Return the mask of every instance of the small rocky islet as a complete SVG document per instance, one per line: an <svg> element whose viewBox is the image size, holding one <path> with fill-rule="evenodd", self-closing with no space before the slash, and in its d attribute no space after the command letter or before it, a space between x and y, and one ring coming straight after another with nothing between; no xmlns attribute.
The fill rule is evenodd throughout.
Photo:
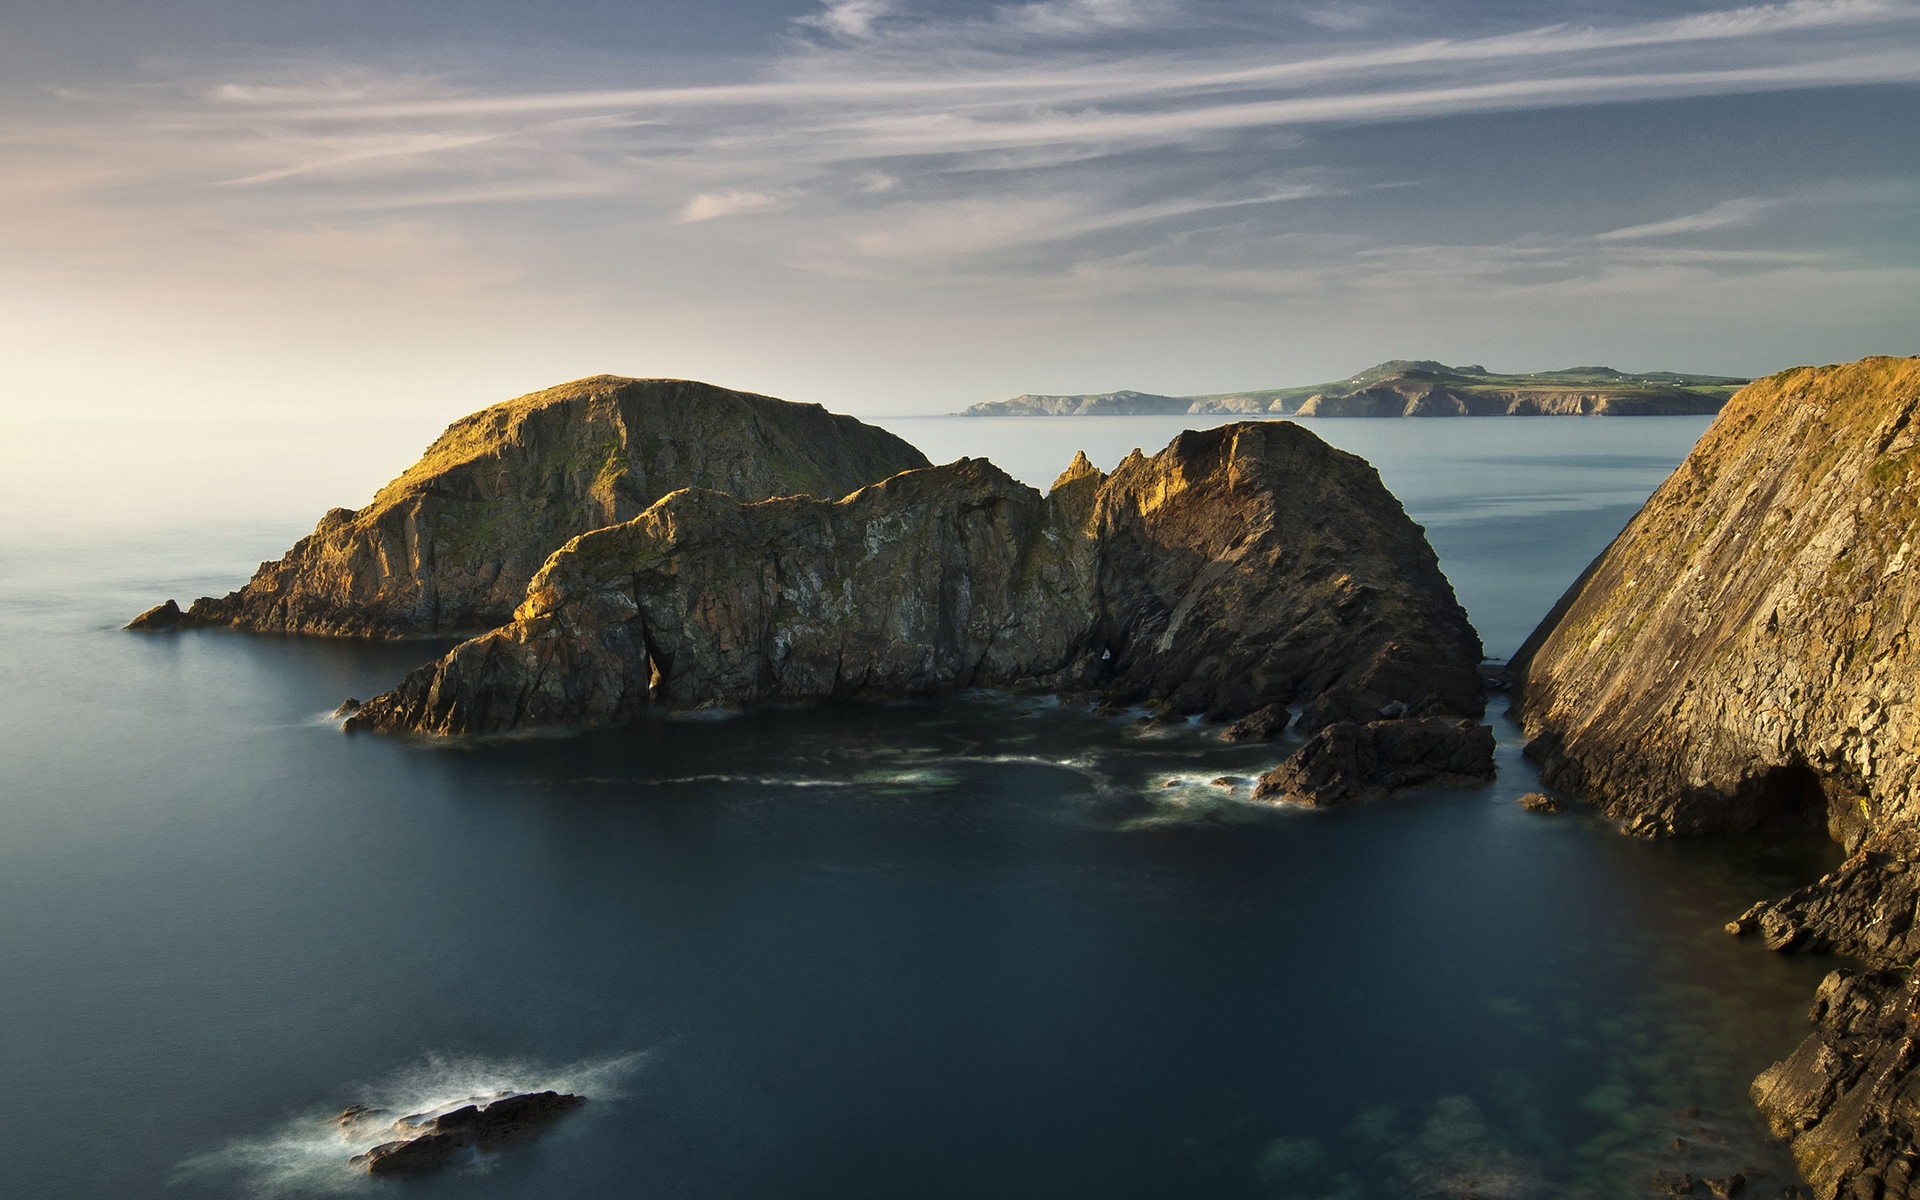
<svg viewBox="0 0 1920 1200"><path fill-rule="evenodd" d="M487 624L487 629L346 716L348 727L441 736L622 722L658 708L736 707L773 700L928 698L974 687L1057 694L1099 705L1141 704L1225 723L1228 739L1267 740L1291 725L1308 741L1252 789L1262 799L1341 804L1405 787L1473 784L1493 775L1480 645L1424 537L1366 464L1289 423L1249 422L1183 434L1157 455L1132 454L1109 475L1079 457L1043 496L978 458L932 467L902 442L818 409L808 429L837 442L805 468L772 466L786 447L762 436L728 443L766 455L758 474L672 451L674 437L714 437L707 384L598 378L504 404L461 423L367 509L330 513L316 533L229 598L152 609L135 628L215 626L391 637ZM1821 1200L1913 1196L1920 1105L1919 799L1912 622L1920 608L1919 359L1879 358L1781 373L1743 389L1620 537L1586 570L1499 677L1552 795L1530 792L1521 805L1544 813L1584 800L1637 836L1824 828L1851 853L1843 868L1785 899L1760 903L1728 924L1782 952L1843 952L1864 961L1821 984L1805 1045L1757 1079L1752 1094ZM634 444L626 408L653 396L654 439L646 485L617 485L614 447ZM567 423L599 411L605 458L557 473L542 447L568 443ZM438 471L472 480L455 511L427 501ZM1733 1194L1738 1181L1657 1178L1673 1194ZM751 419L781 429L785 402L754 396ZM536 520L545 496L574 505L567 520ZM502 599L523 573L517 608Z"/></svg>
<svg viewBox="0 0 1920 1200"><path fill-rule="evenodd" d="M543 1135L562 1117L587 1103L585 1096L548 1090L528 1093L500 1092L443 1105L437 1109L393 1118L390 1111L358 1104L346 1108L333 1121L343 1138L363 1139L371 1131L395 1136L349 1158L349 1164L372 1175L415 1174L439 1169L470 1153L487 1153Z"/></svg>

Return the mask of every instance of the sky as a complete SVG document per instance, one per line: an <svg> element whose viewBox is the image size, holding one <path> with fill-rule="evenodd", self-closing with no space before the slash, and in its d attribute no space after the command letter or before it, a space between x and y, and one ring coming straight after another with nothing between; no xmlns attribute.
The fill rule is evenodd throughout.
<svg viewBox="0 0 1920 1200"><path fill-rule="evenodd" d="M3 0L0 25L0 406L23 442L100 425L212 438L222 429L359 425L425 435L481 405L589 373L692 377L865 414L942 412L1022 392L1209 392L1326 381L1388 358L1431 358L1520 371L1589 364L1747 375L1877 353L1920 354L1920 0L1799 0L1742 6L1668 0L1303 0L1041 0L1021 4L820 0L310 0L298 5L232 0Z"/></svg>

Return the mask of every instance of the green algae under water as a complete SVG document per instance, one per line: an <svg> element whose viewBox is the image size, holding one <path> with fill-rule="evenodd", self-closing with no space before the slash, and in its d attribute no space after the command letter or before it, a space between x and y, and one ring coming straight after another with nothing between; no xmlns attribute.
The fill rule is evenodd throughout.
<svg viewBox="0 0 1920 1200"><path fill-rule="evenodd" d="M1497 697L1488 714L1501 740L1498 783L1321 813L1246 804L1247 781L1287 748L1223 745L1207 730L980 695L929 705L793 708L587 734L433 745L336 733L327 710L385 686L437 648L223 635L130 636L113 627L149 602L225 588L301 531L298 513L249 525L181 524L135 535L66 532L17 509L0 557L0 728L0 1062L11 1134L0 1160L9 1195L155 1197L393 1192L352 1172L326 1115L356 1101L406 1106L498 1087L571 1086L595 1101L543 1141L401 1187L433 1196L1635 1196L1656 1171L1786 1170L1745 1096L1751 1076L1794 1046L1825 960L1778 957L1720 931L1730 915L1813 877L1837 856L1820 840L1637 842L1587 814L1538 817L1512 803L1537 783ZM1317 423L1315 431L1370 458L1429 533L1493 653L1508 651L1700 432L1700 420ZM1128 447L1164 444L1163 423L1119 419L1073 423L892 422L936 459L985 451L1041 485L1083 443L1107 467Z"/></svg>

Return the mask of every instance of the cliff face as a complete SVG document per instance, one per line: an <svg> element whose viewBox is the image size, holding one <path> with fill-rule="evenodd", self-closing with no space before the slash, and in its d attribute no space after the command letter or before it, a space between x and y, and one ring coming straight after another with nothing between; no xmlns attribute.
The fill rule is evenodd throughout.
<svg viewBox="0 0 1920 1200"><path fill-rule="evenodd" d="M246 587L223 598L202 598L187 613L187 623L300 633L390 637L483 630L506 622L546 557L576 535L633 518L670 491L695 485L747 500L803 493L834 498L897 472L927 465L923 455L893 434L826 410L695 382L599 376L570 383L488 408L451 425L417 463L360 510L334 509L280 561L264 564Z"/></svg>
<svg viewBox="0 0 1920 1200"><path fill-rule="evenodd" d="M1912 707L1917 653L1908 629L1920 611L1920 486L1916 486L1920 360L1880 358L1837 367L1788 371L1745 389L1523 648L1517 711L1550 785L1587 796L1647 833L1746 829L1777 821L1825 820L1838 841L1855 847L1871 828L1915 828L1920 714Z"/></svg>
<svg viewBox="0 0 1920 1200"><path fill-rule="evenodd" d="M1781 901L1759 904L1728 927L1781 951L1841 951L1866 959L1868 972L1836 971L1822 986L1812 1014L1817 1030L1797 1052L1755 1081L1754 1096L1822 1198L1920 1195L1920 1070L1917 907L1920 903L1920 711L1915 711L1916 650L1912 634L1920 599L1920 359L1875 358L1837 367L1795 369L1756 383L1736 396L1683 464L1522 648L1516 709L1549 783L1587 797L1643 835L1820 823L1853 853L1837 872Z"/></svg>
<svg viewBox="0 0 1920 1200"><path fill-rule="evenodd" d="M1301 403L1296 414L1303 417L1597 416L1708 415L1719 412L1725 400L1691 393L1677 388L1637 388L1606 391L1551 387L1498 389L1450 387L1417 377L1386 381L1346 394L1314 394Z"/></svg>
<svg viewBox="0 0 1920 1200"><path fill-rule="evenodd" d="M901 474L837 502L793 498L747 504L697 489L669 496L632 521L574 539L540 570L512 624L464 644L358 711L350 727L457 733L618 722L651 707L739 706L767 700L931 696L970 686L1081 692L1223 717L1307 699L1312 727L1394 701L1423 713L1477 714L1479 645L1424 539L1366 463L1289 424L1250 423L1183 435L1152 459L1135 453L1106 478L1080 456L1044 497L980 459Z"/></svg>

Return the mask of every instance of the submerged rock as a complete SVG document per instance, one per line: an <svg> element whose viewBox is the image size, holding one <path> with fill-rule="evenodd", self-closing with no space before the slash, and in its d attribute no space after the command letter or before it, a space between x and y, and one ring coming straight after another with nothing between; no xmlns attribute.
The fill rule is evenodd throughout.
<svg viewBox="0 0 1920 1200"><path fill-rule="evenodd" d="M393 1131L405 1136L379 1145L351 1159L350 1164L364 1167L371 1174L393 1174L419 1172L440 1167L465 1150L488 1151L540 1135L562 1116L585 1104L585 1097L550 1091L535 1093L510 1094L464 1104L437 1115L415 1114L393 1122ZM354 1105L337 1119L344 1130L354 1127L383 1112Z"/></svg>
<svg viewBox="0 0 1920 1200"><path fill-rule="evenodd" d="M1516 802L1520 808L1532 812L1547 814L1555 814L1567 811L1568 804L1560 798L1541 792L1535 791L1523 794Z"/></svg>
<svg viewBox="0 0 1920 1200"><path fill-rule="evenodd" d="M1466 719L1430 718L1379 720L1364 724L1344 721L1325 727L1289 759L1260 779L1252 798L1324 806L1354 802L1417 786L1471 787L1495 778L1494 740L1491 728Z"/></svg>
<svg viewBox="0 0 1920 1200"><path fill-rule="evenodd" d="M836 497L897 472L928 465L921 452L887 431L823 409L695 382L597 376L507 401L453 423L417 463L359 510L333 509L279 561L263 564L247 586L222 598L201 598L184 615L186 623L292 633L387 637L477 632L504 624L546 558L575 535L630 519L673 490L697 485L749 501L794 494ZM146 621L179 610L171 601L137 619L132 628L164 628Z"/></svg>
<svg viewBox="0 0 1920 1200"><path fill-rule="evenodd" d="M836 502L797 497L747 504L707 490L679 491L630 521L574 539L540 570L512 624L464 644L367 703L347 726L449 734L626 721L651 708L735 707L773 700L935 696L974 686L1065 692L1230 720L1269 706L1304 701L1307 731L1400 700L1413 714L1477 715L1479 644L1424 538L1365 461L1332 448L1298 425L1261 422L1184 433L1152 459L1135 452L1106 477L1080 455L1045 496L978 458L900 474Z"/></svg>
<svg viewBox="0 0 1920 1200"><path fill-rule="evenodd" d="M1920 855L1920 652L1913 637L1920 602L1920 358L1871 358L1847 365L1789 370L1744 389L1616 541L1583 575L1523 648L1516 708L1548 784L1592 799L1633 833L1648 835L1824 825L1852 854L1838 871L1778 902L1758 904L1727 926L1783 952L1838 951L1863 957L1871 971L1829 976L1814 1007L1815 1033L1756 1082L1753 1094L1820 1197L1907 1197L1916 1190L1920 997L1910 975L1920 956L1912 862Z"/></svg>

